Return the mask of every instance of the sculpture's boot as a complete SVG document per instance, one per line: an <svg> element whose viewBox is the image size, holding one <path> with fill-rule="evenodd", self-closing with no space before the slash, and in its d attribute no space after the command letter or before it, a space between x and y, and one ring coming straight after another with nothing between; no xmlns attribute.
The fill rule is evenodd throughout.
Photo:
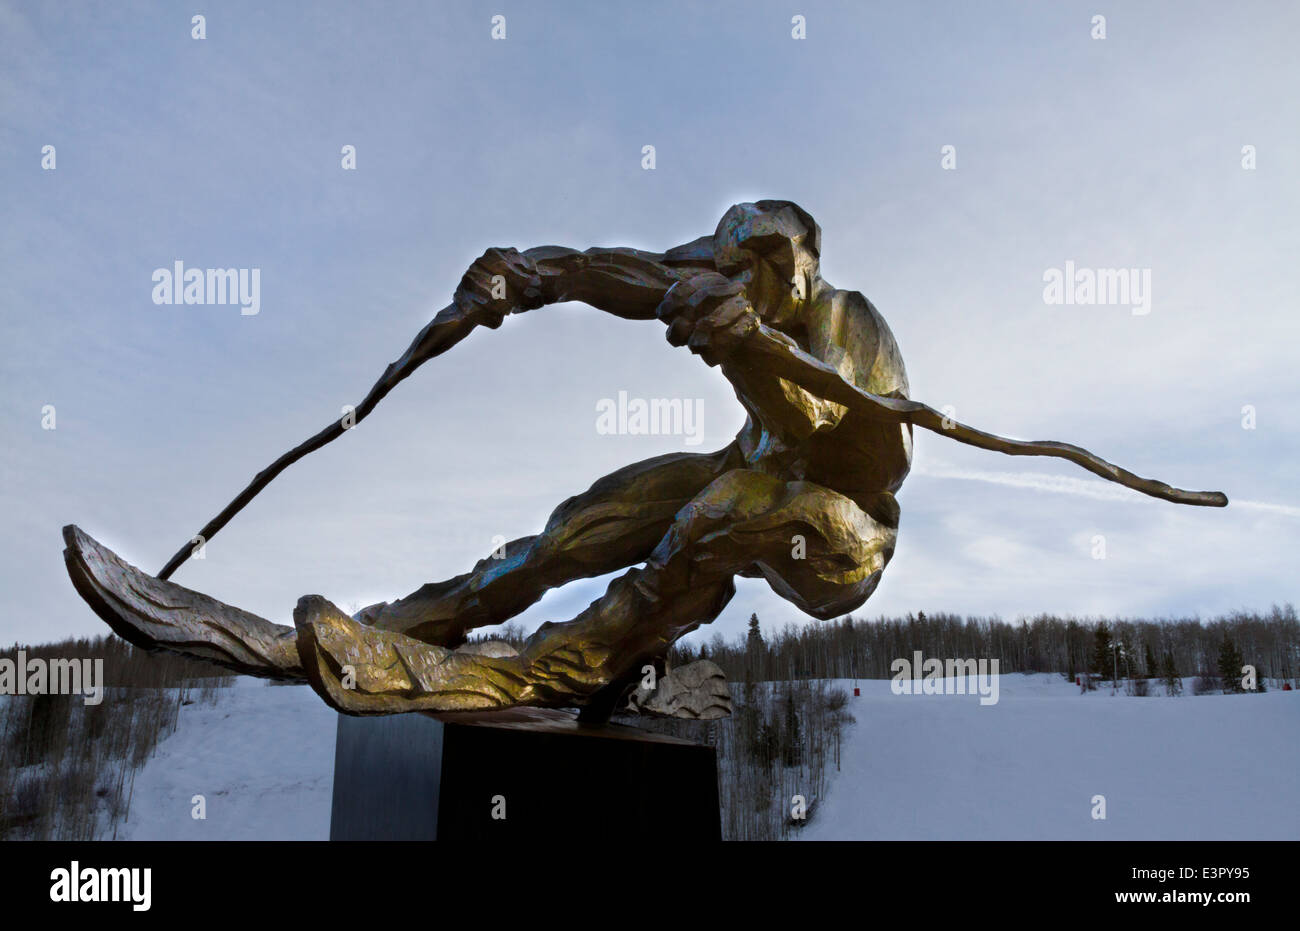
<svg viewBox="0 0 1300 931"><path fill-rule="evenodd" d="M176 584L153 577L132 566L77 527L71 524L63 528L66 568L79 594L120 637L149 651L164 649L212 662L244 674L268 678L301 679L304 674L299 661L295 631Z"/></svg>
<svg viewBox="0 0 1300 931"><path fill-rule="evenodd" d="M303 596L294 612L299 651L307 678L327 703L341 712L358 715L427 711L465 711L520 706L571 707L584 705L592 696L660 657L681 634L713 620L735 593L730 577L667 586L663 568L634 569L611 582L605 594L571 622L543 624L518 653L504 644L470 644L451 651L398 633L359 624L321 596Z"/></svg>
<svg viewBox="0 0 1300 931"><path fill-rule="evenodd" d="M348 714L384 714L422 710L470 710L503 707L520 704L528 689L522 666L514 649L503 643L470 644L453 651L395 632L374 628L355 621L322 596L310 594L300 599L294 612L298 646L307 679L331 707Z"/></svg>

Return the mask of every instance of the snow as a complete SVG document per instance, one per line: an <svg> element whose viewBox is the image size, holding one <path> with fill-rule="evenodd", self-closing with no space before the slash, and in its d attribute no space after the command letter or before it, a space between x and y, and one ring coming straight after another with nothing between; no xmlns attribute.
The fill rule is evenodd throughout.
<svg viewBox="0 0 1300 931"><path fill-rule="evenodd" d="M847 730L839 773L832 773L825 802L797 837L820 840L1025 840L1251 840L1300 838L1300 691L1272 691L1259 695L1190 695L1190 678L1181 697L1164 698L1162 686L1152 683L1158 697L1133 697L1101 690L1081 695L1078 687L1056 674L1002 675L998 704L982 707L973 695L893 695L889 680L858 680L863 695L849 699L848 708L858 722ZM1105 796L1106 820L1092 818L1095 795ZM837 683L853 694L851 680Z"/></svg>
<svg viewBox="0 0 1300 931"><path fill-rule="evenodd" d="M981 707L978 695L893 695L888 680L857 680L863 696L848 701L856 722L845 731L840 772L831 771L828 792L796 838L826 840L857 839L1300 839L1300 692L1272 691L1262 695L1162 697L1112 696L1107 689L1085 695L1057 674L1001 676L998 704ZM328 838L336 716L308 686L270 687L257 680L241 680L212 706L184 705L177 730L137 774L128 822L118 828L118 839L323 839ZM191 818L191 797L206 796L207 820ZM1106 796L1106 820L1093 820L1094 795ZM852 694L852 681L836 682Z"/></svg>
<svg viewBox="0 0 1300 931"><path fill-rule="evenodd" d="M242 678L234 687L222 690L217 705L182 705L176 732L161 742L155 755L137 772L128 817L117 829L117 839L160 840L327 840L329 832L337 714L307 685L269 686L264 680ZM206 820L192 818L193 796L205 797Z"/></svg>

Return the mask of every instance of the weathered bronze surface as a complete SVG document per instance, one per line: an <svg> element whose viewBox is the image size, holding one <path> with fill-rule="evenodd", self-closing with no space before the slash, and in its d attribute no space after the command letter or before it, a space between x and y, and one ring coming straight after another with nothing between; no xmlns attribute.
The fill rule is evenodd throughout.
<svg viewBox="0 0 1300 931"><path fill-rule="evenodd" d="M191 553L184 546L155 578L131 567L75 527L65 528L67 568L80 594L119 634L137 644L201 656L251 675L308 679L330 706L353 715L531 706L614 706L609 696L683 635L715 619L734 594L734 577L764 578L777 593L817 619L832 618L856 609L872 594L894 550L900 515L895 495L910 470L913 425L1002 454L1061 457L1111 481L1175 503L1224 507L1223 493L1183 491L1129 472L1069 443L1008 440L946 419L932 407L910 400L902 356L883 317L861 293L834 289L819 276L820 229L807 213L788 201L763 201L731 207L712 234L659 254L623 248L489 249L466 273L455 296L382 376L354 413L358 422L401 380L480 326L497 328L506 316L565 301L580 301L623 318L664 321L669 341L722 368L749 417L735 441L715 453L664 455L625 467L560 505L539 534L507 543L504 558L486 558L464 575L428 585L397 601L371 605L351 618L318 594L299 600L292 628L272 623L165 580ZM558 585L627 568L578 618L542 626L518 653L503 644L464 645L467 632L507 621ZM698 672L677 680L675 696L632 695L633 708L711 716L723 704L712 677ZM337 422L275 461L200 533L208 541L283 468L344 432Z"/></svg>

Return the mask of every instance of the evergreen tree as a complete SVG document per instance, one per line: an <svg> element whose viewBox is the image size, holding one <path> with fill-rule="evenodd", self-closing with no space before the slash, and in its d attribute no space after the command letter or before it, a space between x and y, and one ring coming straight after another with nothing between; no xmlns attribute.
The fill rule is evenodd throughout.
<svg viewBox="0 0 1300 931"><path fill-rule="evenodd" d="M1182 690L1181 681L1174 660L1172 652L1166 651L1164 658L1161 673L1165 686L1167 695L1172 696L1180 695Z"/></svg>
<svg viewBox="0 0 1300 931"><path fill-rule="evenodd" d="M1130 633L1126 631L1117 638L1113 646L1117 651L1117 667L1125 678L1129 679L1133 677L1133 666L1136 659L1136 652L1133 647Z"/></svg>
<svg viewBox="0 0 1300 931"><path fill-rule="evenodd" d="M746 638L746 675L757 678L762 675L762 660L766 652L766 645L761 632L759 620L756 613L752 613L748 623L748 630Z"/></svg>
<svg viewBox="0 0 1300 931"><path fill-rule="evenodd" d="M1112 680L1114 659L1112 655L1113 643L1109 628L1105 622L1099 622L1094 637L1094 645L1091 660L1091 670L1102 678Z"/></svg>
<svg viewBox="0 0 1300 931"><path fill-rule="evenodd" d="M782 753L784 765L795 766L800 764L802 760L802 736L797 707L795 700L793 684L788 682L786 690L785 716Z"/></svg>
<svg viewBox="0 0 1300 931"><path fill-rule="evenodd" d="M752 650L744 666L744 701L746 706L752 707L756 702L755 681L756 677L752 653Z"/></svg>
<svg viewBox="0 0 1300 931"><path fill-rule="evenodd" d="M1079 660L1083 660L1086 672L1086 657L1083 653L1086 649L1086 639L1081 624L1071 619L1066 625L1064 636L1068 670L1072 681L1076 678Z"/></svg>
<svg viewBox="0 0 1300 931"><path fill-rule="evenodd" d="M779 735L777 727L764 715L759 722L756 739L751 749L752 757L764 767L770 769L778 756Z"/></svg>
<svg viewBox="0 0 1300 931"><path fill-rule="evenodd" d="M1220 647L1217 665L1224 692L1241 692L1242 667L1244 663L1242 655L1225 631Z"/></svg>
<svg viewBox="0 0 1300 931"><path fill-rule="evenodd" d="M1155 678L1159 676L1159 671L1155 657L1149 641L1144 644L1145 652L1145 665L1147 678Z"/></svg>

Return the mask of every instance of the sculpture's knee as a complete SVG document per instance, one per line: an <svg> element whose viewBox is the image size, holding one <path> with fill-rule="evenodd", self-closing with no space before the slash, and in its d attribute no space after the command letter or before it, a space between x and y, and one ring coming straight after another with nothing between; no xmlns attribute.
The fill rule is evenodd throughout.
<svg viewBox="0 0 1300 931"><path fill-rule="evenodd" d="M755 566L776 592L816 618L827 619L855 610L873 593L896 546L897 526L878 521L851 499L815 485L790 483L789 496L762 521L763 529L781 540ZM744 527L737 529L742 535L751 529Z"/></svg>
<svg viewBox="0 0 1300 931"><path fill-rule="evenodd" d="M693 579L740 574L765 577L776 592L819 619L836 616L858 607L874 591L886 563L892 557L896 539L896 520L887 524L875 518L850 498L810 482L790 482L749 470L735 470L719 478L680 512L673 527L650 559L684 586Z"/></svg>

